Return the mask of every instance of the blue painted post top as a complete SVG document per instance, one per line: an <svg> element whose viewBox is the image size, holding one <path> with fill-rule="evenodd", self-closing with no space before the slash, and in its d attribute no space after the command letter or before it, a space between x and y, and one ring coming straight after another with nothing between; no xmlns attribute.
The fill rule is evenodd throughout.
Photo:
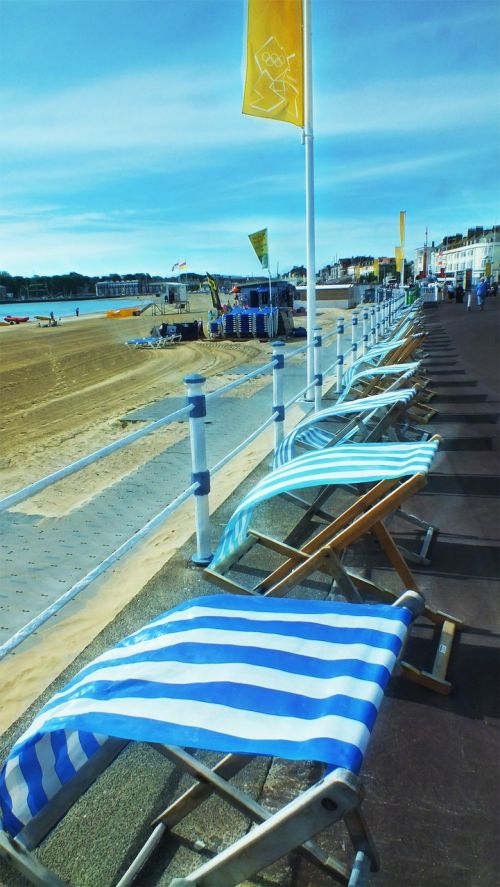
<svg viewBox="0 0 500 887"><path fill-rule="evenodd" d="M206 377L202 376L198 374L194 374L189 376L184 377L183 381L187 384L201 384L206 381Z"/></svg>

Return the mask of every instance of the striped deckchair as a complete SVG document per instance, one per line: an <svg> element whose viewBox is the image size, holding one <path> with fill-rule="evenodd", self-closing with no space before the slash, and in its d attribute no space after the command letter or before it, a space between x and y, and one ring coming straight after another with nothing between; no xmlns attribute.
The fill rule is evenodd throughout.
<svg viewBox="0 0 500 887"><path fill-rule="evenodd" d="M383 412L387 413L391 409L395 407L403 409L410 404L416 395L416 389L412 388L390 390L370 397L340 403L307 417L291 430L281 442L274 456L274 468L278 467L298 455L297 444L304 445L314 449L318 449L347 442L362 431L362 439L365 439L372 420ZM348 424L335 434L322 427L327 422L335 418L344 419L350 416L354 416Z"/></svg>
<svg viewBox="0 0 500 887"><path fill-rule="evenodd" d="M297 456L297 444L307 449L321 449L345 443L356 438L356 442L379 442L383 437L395 441L407 439L415 435L415 430L407 420L416 416L411 412L416 396L416 389L397 389L401 380L397 380L387 391L380 394L341 403L309 416L287 434L275 452L273 465L274 469ZM436 536L436 529L434 525L399 507L395 513L400 518L419 528L423 534L419 551L413 551L399 544L399 551L413 563L429 565L429 552ZM296 525L293 535L287 541L300 538L311 519L321 516L329 522L334 518L330 514L325 514L322 507L332 493L328 484L316 491L313 501L308 501L294 493L286 492L285 497L305 510L304 518ZM354 415L350 422L344 421L341 428L334 433L321 426L327 421L342 419L346 420L349 415ZM419 439L428 439L430 433L418 431ZM400 421L404 413L406 418L404 425Z"/></svg>
<svg viewBox="0 0 500 887"><path fill-rule="evenodd" d="M409 590L393 606L214 595L188 601L160 616L91 662L48 702L14 746L0 774L0 854L34 884L59 885L64 883L31 852L130 740L147 743L198 780L196 784L155 819L153 833L118 884L130 885L161 838L214 792L257 825L187 877L172 881L171 885L235 886L295 849L340 883L361 885L368 870L378 870L377 854L361 813L362 787L358 776L388 680L402 650L411 623L424 604L421 596ZM256 755L275 756L288 761L319 761L326 775L273 815L230 781ZM343 819L354 848L353 880L349 868L310 840L315 834ZM227 755L210 769L191 750L223 752ZM85 811L79 810L72 817L80 815L80 829L85 827ZM133 799L125 814L131 818Z"/></svg>
<svg viewBox="0 0 500 887"><path fill-rule="evenodd" d="M343 379L343 388L337 399L336 403L343 403L347 398L366 397L387 389L395 379L400 378L410 379L412 386L417 387L417 402L420 422L428 422L439 412L428 405L428 400L434 396L434 392L427 392L424 388L427 381L420 379L417 375L421 363L417 360L408 363L384 364L377 366L370 366L361 358L350 366Z"/></svg>
<svg viewBox="0 0 500 887"><path fill-rule="evenodd" d="M405 588L417 588L417 583L384 522L412 495L425 485L428 472L437 450L441 438L435 437L425 442L348 444L317 452L307 453L281 466L262 479L242 501L226 525L210 566L204 571L208 579L226 590L241 594L284 595L318 570L332 576L342 594L352 600L372 599L395 600L394 592L381 587L346 569L339 560L348 547L369 532L374 536ZM301 490L325 486L345 488L362 484L364 491L355 501L300 548L290 544L290 536L281 541L249 528L256 507L274 498ZM455 628L462 623L458 620L428 605L423 614L441 631L431 673L405 663L406 674L413 680L444 694L449 693L451 688L446 675ZM252 587L241 585L240 572L249 573L239 561L256 545L261 545L284 558L284 562ZM229 574L237 567L239 581Z"/></svg>

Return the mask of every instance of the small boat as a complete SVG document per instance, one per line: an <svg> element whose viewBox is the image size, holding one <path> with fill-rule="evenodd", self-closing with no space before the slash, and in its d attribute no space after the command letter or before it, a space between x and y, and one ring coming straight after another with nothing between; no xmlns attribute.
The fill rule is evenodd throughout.
<svg viewBox="0 0 500 887"><path fill-rule="evenodd" d="M45 316L37 315L36 314L35 319L39 321L43 321L47 322L51 320L50 316Z"/></svg>
<svg viewBox="0 0 500 887"><path fill-rule="evenodd" d="M8 315L3 318L9 325L24 323L30 321L28 316L23 317L19 316Z"/></svg>

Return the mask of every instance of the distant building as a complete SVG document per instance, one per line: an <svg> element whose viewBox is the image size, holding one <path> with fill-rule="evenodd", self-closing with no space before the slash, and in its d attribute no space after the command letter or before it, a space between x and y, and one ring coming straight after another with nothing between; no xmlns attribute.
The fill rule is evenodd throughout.
<svg viewBox="0 0 500 887"><path fill-rule="evenodd" d="M421 247L416 251L415 270L416 276L437 276L469 287L484 276L495 282L500 281L500 225L489 228L477 227L469 228L467 234L458 233L444 237L441 244Z"/></svg>
<svg viewBox="0 0 500 887"><path fill-rule="evenodd" d="M154 281L146 279L134 279L132 280L110 280L98 281L96 284L96 296L101 298L124 297L146 295L155 295L159 293L161 284L164 281L158 280Z"/></svg>

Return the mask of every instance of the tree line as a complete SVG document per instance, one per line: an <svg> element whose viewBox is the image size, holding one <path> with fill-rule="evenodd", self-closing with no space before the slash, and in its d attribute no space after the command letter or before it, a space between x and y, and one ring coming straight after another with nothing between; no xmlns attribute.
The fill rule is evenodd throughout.
<svg viewBox="0 0 500 887"><path fill-rule="evenodd" d="M0 271L0 287L5 287L7 293L12 293L14 299L33 298L46 298L51 299L67 297L76 297L86 295L95 295L95 286L97 282L102 280L109 281L134 280L138 279L147 280L153 280L160 279L143 272L122 275L118 274L110 274L106 276L88 276L76 272L60 275L35 275L28 277L12 275L6 271Z"/></svg>

